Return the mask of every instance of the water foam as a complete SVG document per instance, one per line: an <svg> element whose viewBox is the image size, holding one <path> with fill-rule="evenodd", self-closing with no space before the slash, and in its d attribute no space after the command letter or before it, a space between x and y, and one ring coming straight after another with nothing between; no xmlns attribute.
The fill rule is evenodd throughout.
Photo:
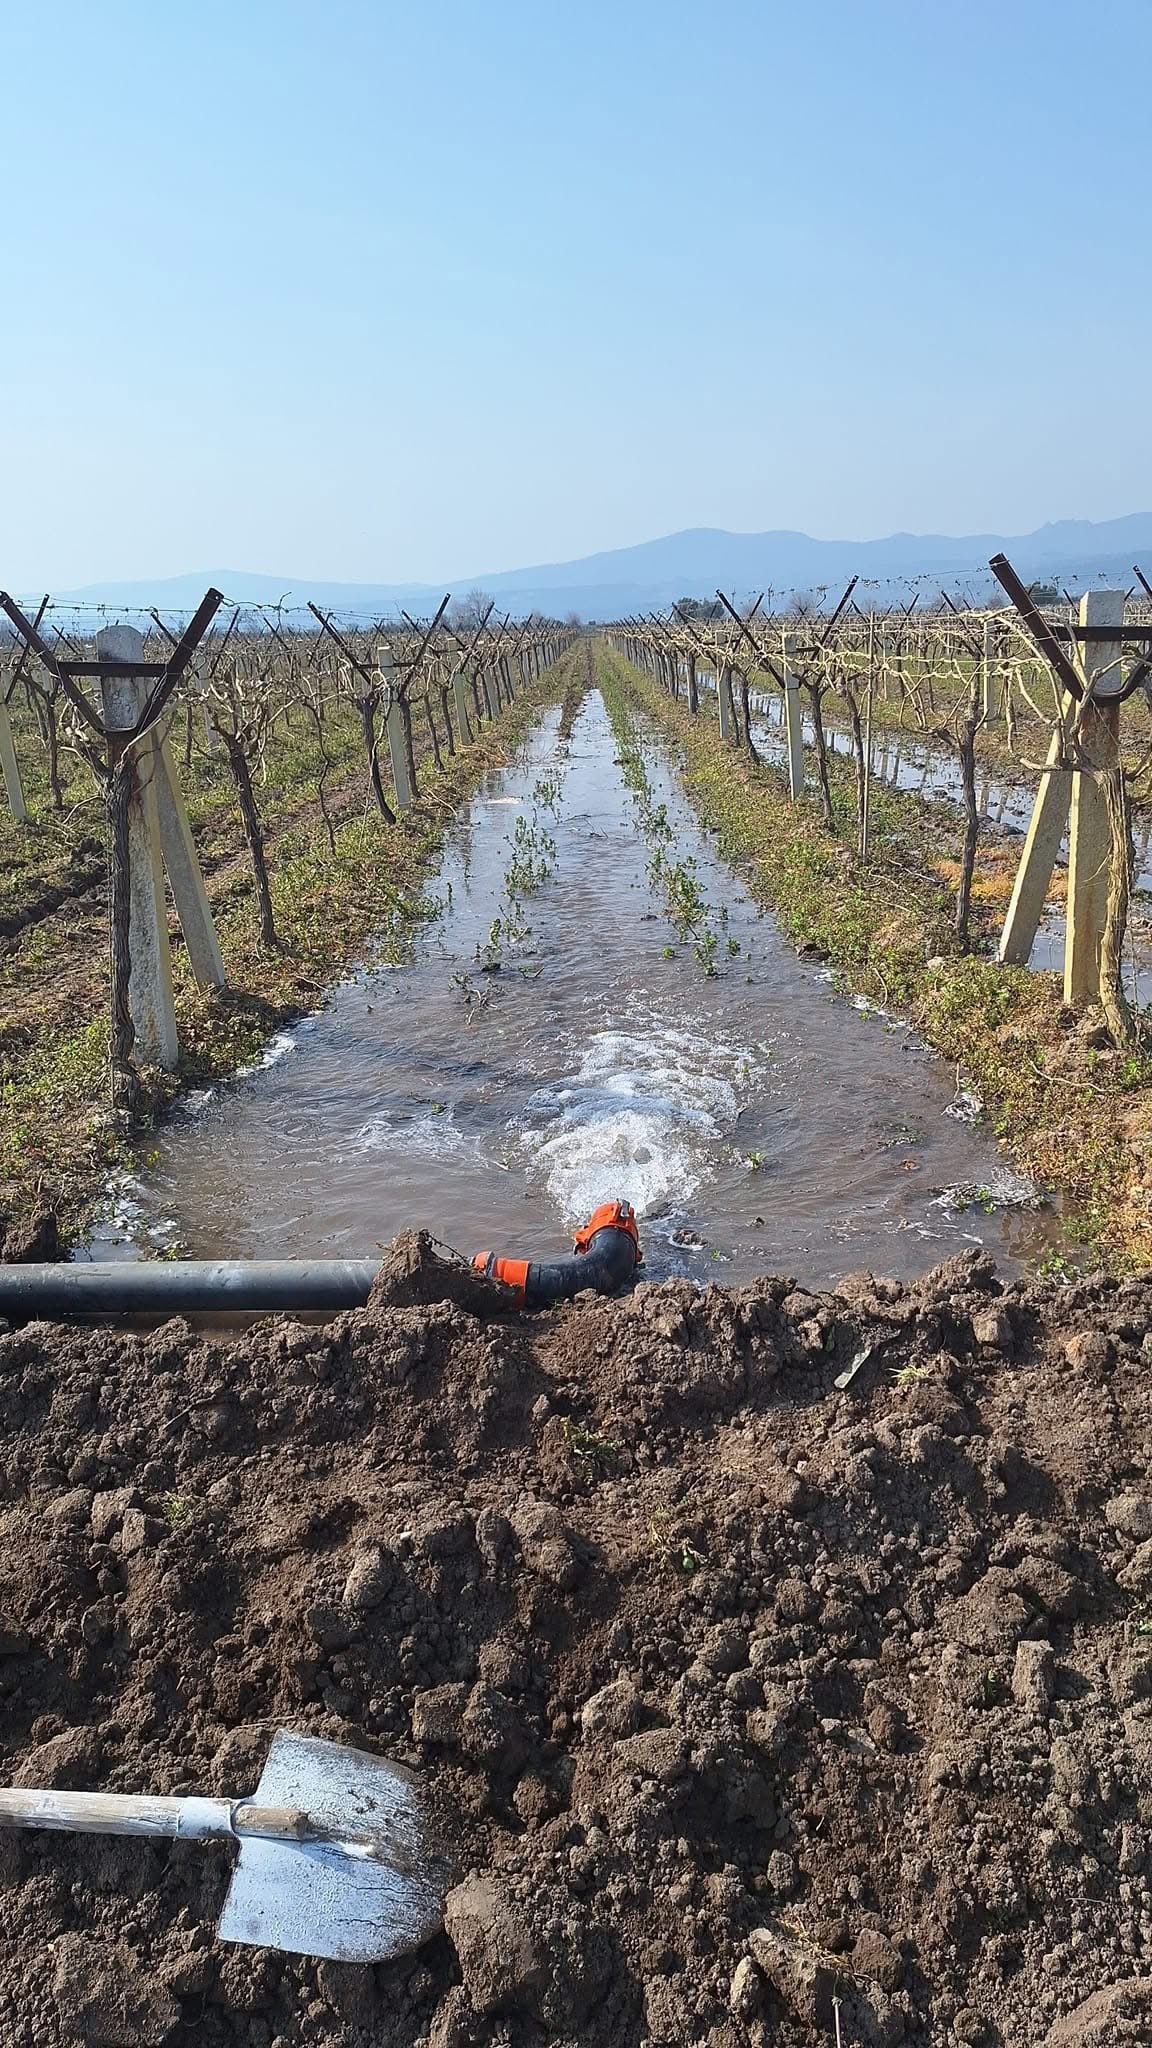
<svg viewBox="0 0 1152 2048"><path fill-rule="evenodd" d="M688 1201L714 1168L716 1149L736 1122L742 1085L752 1079L753 1056L731 1040L662 1027L654 1020L643 1030L599 1030L586 1043L577 1073L533 1092L525 1111L533 1126L521 1134L520 1143L532 1173L540 1176L566 1221L580 1221L607 1198L629 1199L640 1215L657 1214Z"/></svg>
<svg viewBox="0 0 1152 2048"><path fill-rule="evenodd" d="M940 1208L950 1214L960 1214L973 1208L992 1209L1036 1209L1046 1206L1045 1199L1034 1181L997 1162L992 1165L987 1183L978 1183L970 1181L959 1182L946 1187L935 1198L931 1206Z"/></svg>
<svg viewBox="0 0 1152 2048"><path fill-rule="evenodd" d="M387 1151L411 1157L441 1159L461 1153L470 1143L448 1112L429 1112L418 1118L405 1118L402 1113L384 1111L373 1114L355 1133L354 1142L361 1149Z"/></svg>
<svg viewBox="0 0 1152 2048"><path fill-rule="evenodd" d="M295 1050L296 1040L295 1035L278 1033L272 1039L260 1055L253 1061L240 1066L235 1071L234 1079L243 1079L248 1078L275 1065L287 1054Z"/></svg>

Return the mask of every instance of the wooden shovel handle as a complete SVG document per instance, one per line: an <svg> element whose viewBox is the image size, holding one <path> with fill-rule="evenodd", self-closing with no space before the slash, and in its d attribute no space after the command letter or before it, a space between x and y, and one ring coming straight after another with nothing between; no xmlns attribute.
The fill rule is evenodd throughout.
<svg viewBox="0 0 1152 2048"><path fill-rule="evenodd" d="M26 1826L66 1831L120 1835L200 1838L232 1835L232 1802L225 1800L14 1788L0 1791L0 1827Z"/></svg>
<svg viewBox="0 0 1152 2048"><path fill-rule="evenodd" d="M264 1807L250 1800L242 1801L13 1788L0 1791L0 1828L26 1826L74 1832L198 1839L256 1836L287 1841L303 1841L312 1831L308 1815L300 1809Z"/></svg>

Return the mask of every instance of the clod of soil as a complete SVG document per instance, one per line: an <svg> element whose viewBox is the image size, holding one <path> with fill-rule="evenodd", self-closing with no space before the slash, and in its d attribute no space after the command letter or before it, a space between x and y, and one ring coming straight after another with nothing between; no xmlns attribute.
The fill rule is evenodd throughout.
<svg viewBox="0 0 1152 2048"><path fill-rule="evenodd" d="M57 1217L54 1210L38 1205L28 1216L19 1219L6 1226L4 1217L0 1216L0 1261L7 1263L40 1263L58 1260L63 1256Z"/></svg>
<svg viewBox="0 0 1152 2048"><path fill-rule="evenodd" d="M435 1264L410 1240L369 1307L318 1329L276 1319L225 1345L173 1322L147 1336L32 1325L0 1337L6 1439L0 1473L0 1770L8 1781L132 1790L245 1793L280 1722L380 1750L424 1771L455 1825L445 1933L400 1963L353 1969L215 1942L230 1859L225 1849L28 1833L0 1835L0 2043L382 2048L661 2044L789 2048L908 2043L1050 2048L1152 2039L1152 1391L1152 1278L1002 1289L982 1255L955 1258L909 1289L861 1275L823 1296L771 1277L734 1293L675 1281L524 1318L495 1301L435 1299ZM845 1393L832 1381L866 1344L875 1348Z"/></svg>

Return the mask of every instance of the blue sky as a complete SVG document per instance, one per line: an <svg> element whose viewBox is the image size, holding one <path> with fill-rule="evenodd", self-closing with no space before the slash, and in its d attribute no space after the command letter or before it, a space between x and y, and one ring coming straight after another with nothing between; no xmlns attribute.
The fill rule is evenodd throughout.
<svg viewBox="0 0 1152 2048"><path fill-rule="evenodd" d="M581 0L581 5L365 0L8 1L0 13L7 85L0 152L8 208L0 369L4 424L0 581L20 589L223 567L364 580L459 577L626 544L693 524L867 536L898 529L1023 531L1051 517L1111 517L1152 503L1147 365L1152 289L1143 236L1152 180L1138 93L1152 54L1148 0L961 0L812 0L806 5L747 0Z"/></svg>

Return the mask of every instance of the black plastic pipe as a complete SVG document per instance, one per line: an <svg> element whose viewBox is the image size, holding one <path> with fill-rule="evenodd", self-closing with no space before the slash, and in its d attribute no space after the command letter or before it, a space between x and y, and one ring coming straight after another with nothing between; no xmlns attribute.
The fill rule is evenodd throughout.
<svg viewBox="0 0 1152 2048"><path fill-rule="evenodd" d="M609 1294L626 1285L631 1279L639 1259L638 1245L629 1231L611 1225L594 1232L586 1251L567 1255L552 1261L529 1262L524 1285L524 1307L534 1308L569 1299L587 1288ZM491 1253L483 1270L497 1277L498 1254Z"/></svg>
<svg viewBox="0 0 1152 2048"><path fill-rule="evenodd" d="M189 1312L254 1311L333 1311L364 1306L380 1266L373 1260L228 1260L206 1261L0 1264L0 1316L16 1321L69 1316L172 1315Z"/></svg>
<svg viewBox="0 0 1152 2048"><path fill-rule="evenodd" d="M379 1269L377 1261L311 1259L0 1264L0 1316L12 1322L65 1317L166 1316L189 1313L336 1311L364 1306ZM638 1248L630 1232L609 1225L594 1233L585 1252L528 1264L523 1305L533 1308L568 1299L587 1288L610 1294L630 1282L638 1261ZM493 1273L499 1255L491 1254L484 1270Z"/></svg>

